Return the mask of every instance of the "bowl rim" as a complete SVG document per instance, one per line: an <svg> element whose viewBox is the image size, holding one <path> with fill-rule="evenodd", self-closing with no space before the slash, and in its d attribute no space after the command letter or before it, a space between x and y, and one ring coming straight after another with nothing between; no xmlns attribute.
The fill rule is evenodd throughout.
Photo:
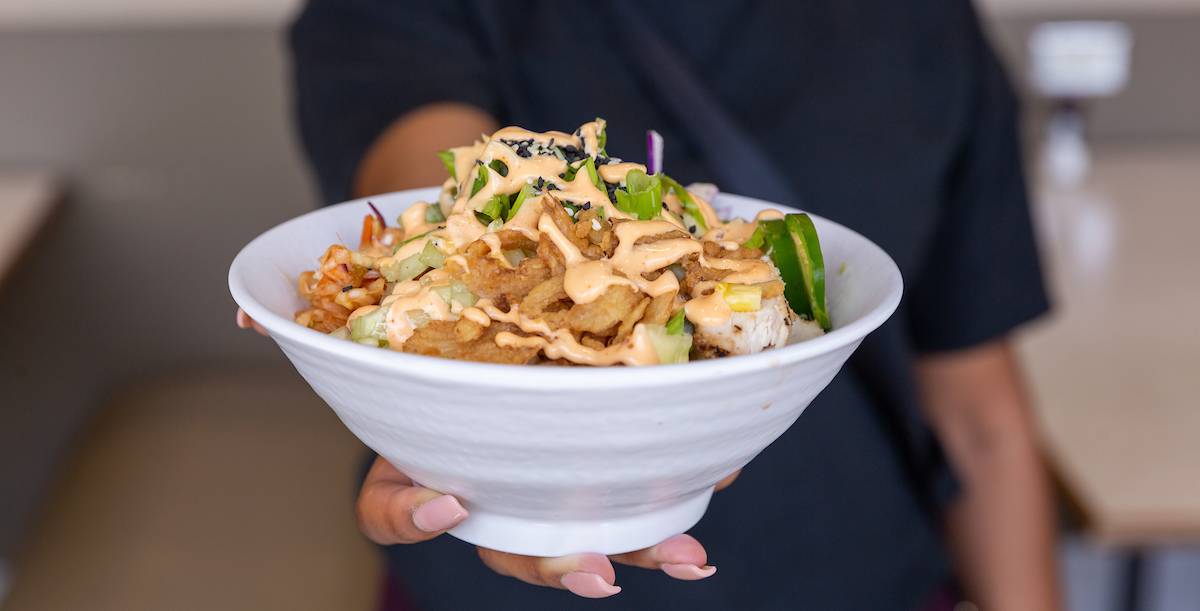
<svg viewBox="0 0 1200 611"><path fill-rule="evenodd" d="M368 201L407 196L426 198L436 186L381 194L320 208L280 223L258 235L241 249L232 262L228 275L229 289L234 300L248 315L265 328L276 342L298 344L324 354L332 361L390 371L409 377L437 382L482 383L493 387L548 390L577 390L648 387L697 382L775 368L828 354L860 340L883 324L897 310L903 291L903 278L893 259L880 247L854 230L815 214L811 216L846 232L883 258L890 287L887 295L866 314L819 337L754 354L725 357L678 364L641 367L545 367L463 361L373 348L336 338L299 325L289 318L278 315L254 298L244 282L242 271L250 265L251 251L270 235L286 231L313 215L327 214L332 209L359 206ZM749 197L721 192L716 201L733 200L791 211L800 211L795 208Z"/></svg>

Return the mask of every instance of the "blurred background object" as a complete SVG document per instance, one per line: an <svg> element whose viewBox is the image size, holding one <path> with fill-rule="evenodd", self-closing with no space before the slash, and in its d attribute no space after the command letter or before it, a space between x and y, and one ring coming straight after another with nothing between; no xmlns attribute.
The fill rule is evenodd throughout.
<svg viewBox="0 0 1200 611"><path fill-rule="evenodd" d="M360 447L268 343L235 330L224 279L235 250L261 230L318 204L292 135L283 30L294 0L155 2L148 0L0 2L0 268L6 268L0 296L0 426L0 607L8 611L51 609L372 608L377 558L355 531L351 501ZM1070 610L1193 609L1200 598L1200 419L1195 408L1200 327L1188 323L1200 293L1191 261L1200 260L1200 244L1189 231L1200 221L1200 69L1200 0L986 0L981 4L991 32L1025 98L1030 169L1057 312L1022 339L1045 440L1069 510L1063 557Z"/></svg>
<svg viewBox="0 0 1200 611"><path fill-rule="evenodd" d="M1131 48L1131 32L1123 23L1112 21L1052 21L1039 24L1032 31L1029 42L1030 60L1029 70L1032 93L1051 102L1052 106L1041 154L1045 175L1057 185L1063 187L1076 187L1085 177L1091 161L1085 137L1085 111L1089 100L1113 96L1123 89L1128 80Z"/></svg>

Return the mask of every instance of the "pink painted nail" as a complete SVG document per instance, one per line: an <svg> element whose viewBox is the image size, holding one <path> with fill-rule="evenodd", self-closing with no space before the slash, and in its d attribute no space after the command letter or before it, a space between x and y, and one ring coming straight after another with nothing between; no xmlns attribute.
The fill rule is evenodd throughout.
<svg viewBox="0 0 1200 611"><path fill-rule="evenodd" d="M448 495L443 495L419 505L413 513L413 523L421 530L427 532L439 532L450 528L458 524L468 516L468 512L462 506L455 497Z"/></svg>
<svg viewBox="0 0 1200 611"><path fill-rule="evenodd" d="M250 320L247 314L239 307L236 314L236 322L238 327L244 329L250 328L251 324Z"/></svg>
<svg viewBox="0 0 1200 611"><path fill-rule="evenodd" d="M576 595L587 598L604 598L615 595L621 591L620 587L608 583L598 574L582 571L576 571L565 574L561 579L562 585Z"/></svg>
<svg viewBox="0 0 1200 611"><path fill-rule="evenodd" d="M716 567L709 565L702 568L692 564L673 564L667 563L661 565L661 569L668 575L676 579L685 580L700 580L712 576L716 571Z"/></svg>

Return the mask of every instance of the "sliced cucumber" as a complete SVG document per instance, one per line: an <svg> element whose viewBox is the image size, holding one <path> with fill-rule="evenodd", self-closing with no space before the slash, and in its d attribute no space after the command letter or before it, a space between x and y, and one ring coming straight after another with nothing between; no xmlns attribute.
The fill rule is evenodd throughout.
<svg viewBox="0 0 1200 611"><path fill-rule="evenodd" d="M670 333L664 325L654 324L644 324L651 344L655 350L660 364L675 364L688 362L690 350L692 345L692 335L685 333Z"/></svg>
<svg viewBox="0 0 1200 611"><path fill-rule="evenodd" d="M386 330L386 308L378 307L367 314L355 318L350 324L350 339L361 343L374 342L377 346L379 341L386 341L387 337Z"/></svg>
<svg viewBox="0 0 1200 611"><path fill-rule="evenodd" d="M421 253L418 253L401 260L393 262L389 265L384 266L380 271L387 281L392 282L401 282L413 279L426 270L429 266L421 260Z"/></svg>

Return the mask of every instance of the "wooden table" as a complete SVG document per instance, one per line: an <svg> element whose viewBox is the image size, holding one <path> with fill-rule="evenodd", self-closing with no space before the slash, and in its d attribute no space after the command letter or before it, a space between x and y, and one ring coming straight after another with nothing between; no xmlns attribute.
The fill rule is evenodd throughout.
<svg viewBox="0 0 1200 611"><path fill-rule="evenodd" d="M1130 550L1127 607L1138 608L1142 550L1160 543L1200 543L1200 146L1098 150L1092 179L1073 193L1043 188L1037 195L1037 211L1043 235L1043 253L1055 302L1054 317L1024 334L1019 343L1037 403L1039 425L1056 476L1084 518L1086 535Z"/></svg>
<svg viewBox="0 0 1200 611"><path fill-rule="evenodd" d="M32 243L61 200L61 187L51 172L31 170L10 171L0 170L0 281L2 281L16 264L20 257Z"/></svg>

